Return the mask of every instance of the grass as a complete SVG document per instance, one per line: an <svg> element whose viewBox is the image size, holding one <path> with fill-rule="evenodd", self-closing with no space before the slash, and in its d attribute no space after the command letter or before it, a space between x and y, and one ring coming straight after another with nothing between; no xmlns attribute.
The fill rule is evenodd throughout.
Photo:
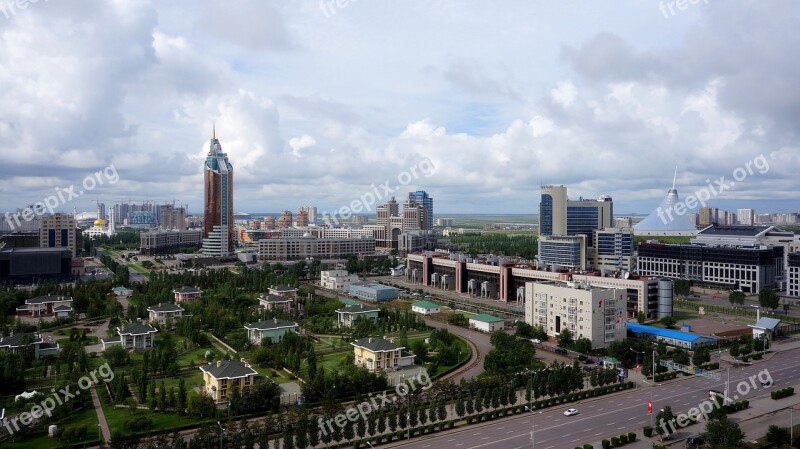
<svg viewBox="0 0 800 449"><path fill-rule="evenodd" d="M86 336L84 340L80 342L83 346L95 344L99 343L99 338L95 336ZM70 343L70 337L58 339L55 342L61 346L67 345L66 344Z"/></svg>
<svg viewBox="0 0 800 449"><path fill-rule="evenodd" d="M206 363L205 355L206 351L210 351L213 355L211 360L217 360L221 358L219 351L212 347L200 347L192 350L184 354L179 355L177 360L178 366L190 366L190 362L194 361L196 367Z"/></svg>
<svg viewBox="0 0 800 449"><path fill-rule="evenodd" d="M80 442L89 442L98 440L100 436L97 417L95 410L90 405L56 424L59 428L70 427L85 424L87 428L87 436ZM46 428L42 428L35 431L32 435L24 437L16 438L16 442L7 441L3 442L2 447L10 449L28 449L32 448L43 449L53 449L62 446L62 442L56 439L48 437Z"/></svg>
<svg viewBox="0 0 800 449"><path fill-rule="evenodd" d="M469 345L460 337L453 335L455 337L455 341L457 348L461 351L460 360L462 362L470 359L471 355L471 349ZM434 369L431 364L426 364L426 368L428 371L430 376L434 376L447 370L457 365L439 366Z"/></svg>

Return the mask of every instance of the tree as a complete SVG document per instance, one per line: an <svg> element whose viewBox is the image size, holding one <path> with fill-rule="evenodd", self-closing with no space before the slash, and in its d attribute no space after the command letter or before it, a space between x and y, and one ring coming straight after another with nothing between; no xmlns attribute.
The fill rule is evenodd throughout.
<svg viewBox="0 0 800 449"><path fill-rule="evenodd" d="M569 329L565 328L559 334L557 338L558 346L562 348L567 348L571 346L573 342L573 338L572 333Z"/></svg>
<svg viewBox="0 0 800 449"><path fill-rule="evenodd" d="M673 283L673 290L676 295L687 296L691 291L691 282L687 280L683 279L675 279Z"/></svg>
<svg viewBox="0 0 800 449"><path fill-rule="evenodd" d="M767 442L777 447L787 446L791 444L790 437L791 436L789 428L785 427L781 427L776 425L770 425L767 432L766 437Z"/></svg>
<svg viewBox="0 0 800 449"><path fill-rule="evenodd" d="M638 311L636 317L638 323L641 324L645 323L646 319L646 316L643 311Z"/></svg>
<svg viewBox="0 0 800 449"><path fill-rule="evenodd" d="M464 417L466 413L464 397L463 397L461 392L460 391L455 401L455 411L457 415L460 419Z"/></svg>
<svg viewBox="0 0 800 449"><path fill-rule="evenodd" d="M187 393L185 382L183 377L179 378L178 390L176 400L176 410L179 415L183 415L186 409Z"/></svg>
<svg viewBox="0 0 800 449"><path fill-rule="evenodd" d="M533 333L534 329L533 326L523 321L516 322L517 328L515 332L515 335L522 338L527 338L529 339L534 338Z"/></svg>
<svg viewBox="0 0 800 449"><path fill-rule="evenodd" d="M448 323L454 325L462 327L468 326L468 320L466 316L462 314L458 313L453 313L448 316Z"/></svg>
<svg viewBox="0 0 800 449"><path fill-rule="evenodd" d="M666 316L662 318L661 317L660 322L665 328L670 329L674 328L677 323L678 319L672 316Z"/></svg>
<svg viewBox="0 0 800 449"><path fill-rule="evenodd" d="M726 415L719 418L709 420L706 425L704 434L703 435L706 443L713 448L722 447L729 449L743 448L745 435L737 424L731 421Z"/></svg>
<svg viewBox="0 0 800 449"><path fill-rule="evenodd" d="M729 355L735 358L739 356L740 354L740 347L738 343L735 342L731 344L729 348Z"/></svg>
<svg viewBox="0 0 800 449"><path fill-rule="evenodd" d="M574 341L573 349L577 352L584 354L589 354L592 349L592 342L589 338L581 337Z"/></svg>
<svg viewBox="0 0 800 449"><path fill-rule="evenodd" d="M761 307L773 309L773 312L780 304L780 298L774 290L770 289L764 289L759 292L759 303Z"/></svg>
<svg viewBox="0 0 800 449"><path fill-rule="evenodd" d="M673 353L673 358L672 358L674 362L683 365L688 365L690 360L688 353L682 349L676 349Z"/></svg>
<svg viewBox="0 0 800 449"><path fill-rule="evenodd" d="M693 355L692 360L692 365L699 366L704 364L710 362L710 350L706 347L701 347L696 349Z"/></svg>
<svg viewBox="0 0 800 449"><path fill-rule="evenodd" d="M742 291L737 290L729 293L728 298L731 305L743 305L745 301L746 296L745 295Z"/></svg>
<svg viewBox="0 0 800 449"><path fill-rule="evenodd" d="M666 406L658 412L655 418L657 424L655 429L658 434L662 440L665 438L669 438L669 430L675 430L671 428L672 424L675 420L675 416L672 411L670 406Z"/></svg>

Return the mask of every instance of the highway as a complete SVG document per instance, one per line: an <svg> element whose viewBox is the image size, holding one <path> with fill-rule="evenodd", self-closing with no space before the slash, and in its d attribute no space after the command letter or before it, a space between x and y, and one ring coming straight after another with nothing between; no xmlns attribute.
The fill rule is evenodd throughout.
<svg viewBox="0 0 800 449"><path fill-rule="evenodd" d="M655 387L649 385L604 397L590 399L547 409L540 414L528 414L497 420L484 424L468 426L463 429L435 434L430 437L417 437L408 442L389 445L393 447L433 448L442 447L465 449L497 449L531 447L532 421L535 421L536 446L541 449L571 449L580 444L589 443L597 445L600 440L631 431L638 432L640 439L643 426L650 424L651 419L647 412L647 401L652 399L654 415L665 406L671 406L675 414L682 413L708 399L709 390L725 391L726 372L722 372L722 381L717 381L695 376L678 378ZM797 385L800 381L800 372L795 361L800 357L800 347L778 353L770 360L744 367L729 369L731 395L734 400L762 398L758 406L766 413L780 407L767 396L772 389ZM751 382L750 378L766 368L774 381L775 386L767 388L762 387L757 377ZM679 431L674 438L682 438L701 431L700 425ZM562 414L568 408L577 408L580 414L568 417Z"/></svg>

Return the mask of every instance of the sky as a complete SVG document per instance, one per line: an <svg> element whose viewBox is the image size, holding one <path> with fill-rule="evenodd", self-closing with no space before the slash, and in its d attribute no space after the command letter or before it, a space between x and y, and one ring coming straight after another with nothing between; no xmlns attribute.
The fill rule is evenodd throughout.
<svg viewBox="0 0 800 449"><path fill-rule="evenodd" d="M0 211L10 211L41 201L55 210L94 211L94 202L180 202L196 213L202 210L203 164L213 126L234 167L236 212L276 212L310 204L328 212L360 201L363 213L375 211L372 204L422 188L434 198L434 213L536 213L541 184L566 184L571 198L612 195L616 213L650 213L663 199L677 169L676 187L682 196L710 191L708 204L722 208L752 207L761 212L799 211L800 124L800 8L791 0L765 2L708 0L666 1L407 0L400 2L373 0L233 0L221 1L70 0L2 0L0 10ZM707 186L736 179L721 192Z"/></svg>

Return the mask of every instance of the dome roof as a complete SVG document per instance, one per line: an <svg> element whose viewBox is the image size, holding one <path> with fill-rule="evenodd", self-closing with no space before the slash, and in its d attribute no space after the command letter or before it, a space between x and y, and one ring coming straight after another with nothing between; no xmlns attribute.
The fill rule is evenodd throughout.
<svg viewBox="0 0 800 449"><path fill-rule="evenodd" d="M93 222L94 226L105 227L106 225L106 221L100 218L99 218Z"/></svg>

